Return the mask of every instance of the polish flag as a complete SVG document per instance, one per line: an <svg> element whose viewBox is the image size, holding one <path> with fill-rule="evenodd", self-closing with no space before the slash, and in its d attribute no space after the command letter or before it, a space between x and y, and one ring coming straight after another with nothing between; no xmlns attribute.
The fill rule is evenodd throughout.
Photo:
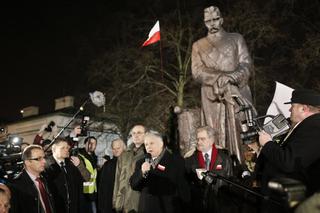
<svg viewBox="0 0 320 213"><path fill-rule="evenodd" d="M160 164L158 164L157 167L160 171L165 171L165 169L166 167Z"/></svg>
<svg viewBox="0 0 320 213"><path fill-rule="evenodd" d="M157 21L155 25L153 27L149 33L148 38L142 45L142 47L147 46L156 42L160 40L160 28L159 21Z"/></svg>

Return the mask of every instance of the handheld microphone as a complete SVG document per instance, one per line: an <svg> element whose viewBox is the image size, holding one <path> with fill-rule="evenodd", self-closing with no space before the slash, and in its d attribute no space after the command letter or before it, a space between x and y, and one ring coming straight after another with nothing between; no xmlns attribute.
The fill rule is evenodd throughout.
<svg viewBox="0 0 320 213"><path fill-rule="evenodd" d="M147 163L151 164L152 157L150 153L146 153L145 156L145 162L149 162Z"/></svg>
<svg viewBox="0 0 320 213"><path fill-rule="evenodd" d="M145 162L149 163L150 165L152 162L152 157L150 153L146 153L145 156ZM146 171L143 175L144 178L147 178L149 171Z"/></svg>

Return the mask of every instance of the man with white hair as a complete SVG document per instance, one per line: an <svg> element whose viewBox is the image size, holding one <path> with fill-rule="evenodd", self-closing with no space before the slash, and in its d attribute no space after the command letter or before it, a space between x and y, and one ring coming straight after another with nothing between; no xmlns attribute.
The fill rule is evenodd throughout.
<svg viewBox="0 0 320 213"><path fill-rule="evenodd" d="M133 189L141 192L139 204L138 212L169 213L183 212L182 209L189 200L190 196L186 180L184 176L184 161L182 157L173 155L166 149L162 138L160 134L152 131L146 133L144 142L147 153L145 159L137 161L134 174L130 177L130 184Z"/></svg>
<svg viewBox="0 0 320 213"><path fill-rule="evenodd" d="M220 190L226 185L225 182L219 179L213 184L207 183L201 176L203 172L209 171L227 178L232 176L233 174L232 162L227 150L217 148L215 144L217 142L218 134L214 129L208 126L198 127L196 131L197 145L197 149L192 156L186 158L186 168L188 180L190 186L192 198L191 201L190 212L199 212L203 213L210 212L234 212L229 209L232 208L231 202L227 205L222 204L225 201L230 201L231 197L227 198L220 193ZM223 211L228 209L229 211Z"/></svg>

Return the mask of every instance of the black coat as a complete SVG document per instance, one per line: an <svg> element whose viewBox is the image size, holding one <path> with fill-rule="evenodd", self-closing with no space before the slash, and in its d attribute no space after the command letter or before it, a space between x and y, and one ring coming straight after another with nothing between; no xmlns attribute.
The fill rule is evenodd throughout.
<svg viewBox="0 0 320 213"><path fill-rule="evenodd" d="M101 170L100 179L98 189L98 209L99 209L101 213L115 213L115 211L113 208L112 203L114 186L116 169L117 162L117 158L115 156L114 158L105 162Z"/></svg>
<svg viewBox="0 0 320 213"><path fill-rule="evenodd" d="M285 146L280 146L273 142L269 142L262 148L261 153L265 159L267 167L265 173L269 171L271 166L278 172L272 177L279 176L284 176L302 181L307 187L308 194L320 191L320 126L320 114L315 114L303 120L292 132L285 142Z"/></svg>
<svg viewBox="0 0 320 213"><path fill-rule="evenodd" d="M191 193L191 202L189 206L188 212L192 213L193 212L234 212L234 207L230 210L226 210L230 207L231 208L231 197L227 199L227 184L223 180L217 179L211 184L206 183L204 179L200 180L197 176L196 169L201 168L198 159L198 155L199 151L197 151L191 156L185 159L185 164L188 181L190 187ZM233 176L233 171L232 162L227 150L218 149L218 154L212 170L216 173L223 177L227 178ZM224 204L225 201L229 201L229 204ZM222 169L217 169L217 167Z"/></svg>
<svg viewBox="0 0 320 213"><path fill-rule="evenodd" d="M20 175L15 178L9 185L12 193L11 204L10 212L15 213L44 213L44 209L43 208L40 200L38 191L32 180L28 174L25 170L23 170ZM48 195L49 195L49 199L51 210L52 213L56 212L54 209L53 199L52 195L49 190L45 178L42 178L42 180Z"/></svg>
<svg viewBox="0 0 320 213"><path fill-rule="evenodd" d="M73 165L68 159L65 160L67 173L66 175L63 171L53 158L51 155L47 161L48 164L44 174L47 177L49 189L51 190L55 203L55 207L57 212L62 213L77 213L81 212L80 206L83 199L83 180L78 168ZM68 208L71 210L68 212Z"/></svg>
<svg viewBox="0 0 320 213"><path fill-rule="evenodd" d="M145 179L142 175L141 166L145 160L143 159L137 161L134 174L130 177L130 183L131 187L135 190L141 191L139 203L139 213L176 213L180 212L184 204L190 200L190 194L186 180L184 176L184 160L179 156L173 155L166 150L163 156L160 161L157 165L155 169L151 169Z"/></svg>

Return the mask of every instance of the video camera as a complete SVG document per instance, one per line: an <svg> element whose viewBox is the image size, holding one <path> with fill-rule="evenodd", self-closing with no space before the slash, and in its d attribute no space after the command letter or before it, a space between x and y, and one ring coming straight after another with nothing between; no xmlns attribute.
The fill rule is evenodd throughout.
<svg viewBox="0 0 320 213"><path fill-rule="evenodd" d="M20 172L23 166L23 162L21 158L22 153L21 152L21 147L23 140L21 137L16 136L12 135L14 136L8 136L6 140L0 142L0 162L1 178L5 178L8 179L12 177L19 172Z"/></svg>
<svg viewBox="0 0 320 213"><path fill-rule="evenodd" d="M280 136L281 136L289 131L290 127L289 121L281 114L275 115L277 116L268 115L257 117L252 116L254 115L252 107L245 103L242 99L238 97L234 97L236 101L239 105L240 107L240 111L244 111L244 112L246 119L241 125L241 129L240 136L244 144L249 144L254 142L257 141L258 137L258 132L263 130L269 134L271 135L272 139L274 139ZM272 119L265 124L263 124L263 120L268 117Z"/></svg>
<svg viewBox="0 0 320 213"><path fill-rule="evenodd" d="M253 126L250 127L245 124L242 125L242 131L240 134L241 139L242 139L244 144L249 144L255 141L257 138L259 134L257 133L262 130L263 130L269 134L274 139L280 136L281 136L289 131L290 127L288 120L281 114L277 114L279 115L273 116L268 115L256 118L253 119ZM261 125L259 122L260 119L263 119L267 117L271 117L273 119L266 123L267 124Z"/></svg>
<svg viewBox="0 0 320 213"><path fill-rule="evenodd" d="M53 121L51 121L45 129L45 131L50 132L52 132L52 128L55 126L55 122Z"/></svg>
<svg viewBox="0 0 320 213"><path fill-rule="evenodd" d="M81 131L80 135L77 136L87 136L88 129L88 125L90 118L89 116L83 116L82 120L80 125Z"/></svg>

